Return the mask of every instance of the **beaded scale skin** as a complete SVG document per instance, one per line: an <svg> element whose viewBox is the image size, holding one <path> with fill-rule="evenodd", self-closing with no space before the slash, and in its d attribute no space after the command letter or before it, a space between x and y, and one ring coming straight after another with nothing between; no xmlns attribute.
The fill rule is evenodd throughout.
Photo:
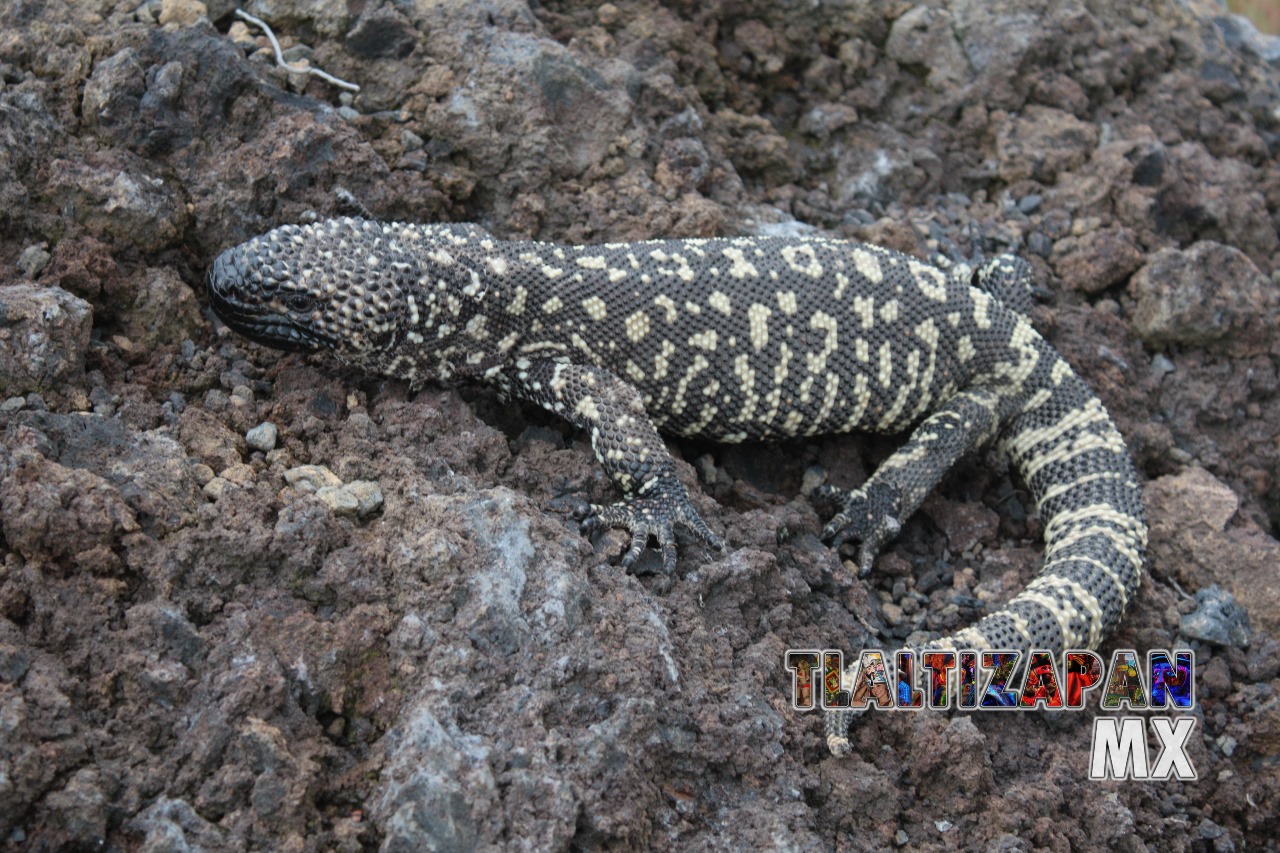
<svg viewBox="0 0 1280 853"><path fill-rule="evenodd" d="M881 247L819 238L756 237L575 246L498 240L475 225L416 225L347 217L281 227L220 254L209 272L210 304L229 326L255 341L284 350L330 350L344 363L412 383L470 379L493 383L506 395L532 401L588 431L596 457L625 496L617 505L583 507L583 528L622 527L633 534L622 565L631 567L654 536L668 572L676 566L675 522L683 523L717 550L725 546L693 509L658 431L725 442L853 431L899 432L916 425L908 441L859 488L835 494L842 508L822 532L834 544L857 541L860 574L962 454L997 439L1027 483L1045 522L1046 557L1040 575L1002 609L927 648L1061 649L1096 646L1118 622L1141 580L1147 531L1137 476L1122 439L1098 398L1016 310L1030 306L1028 267L1014 256L999 256L976 270L961 264L946 271ZM850 711L827 712L827 746L837 756L849 752Z"/></svg>

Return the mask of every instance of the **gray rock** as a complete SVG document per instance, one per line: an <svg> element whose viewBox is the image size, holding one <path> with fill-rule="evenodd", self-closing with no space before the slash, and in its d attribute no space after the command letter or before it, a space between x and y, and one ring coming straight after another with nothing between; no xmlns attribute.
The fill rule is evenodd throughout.
<svg viewBox="0 0 1280 853"><path fill-rule="evenodd" d="M129 823L128 828L144 836L139 850L143 853L190 853L201 850L228 850L227 840L220 829L200 816L188 802L161 797L150 804Z"/></svg>
<svg viewBox="0 0 1280 853"><path fill-rule="evenodd" d="M323 486L315 491L315 497L330 507L337 515L357 515L360 504L359 499L344 486Z"/></svg>
<svg viewBox="0 0 1280 853"><path fill-rule="evenodd" d="M323 488L336 488L342 485L342 480L325 466L315 465L302 465L286 471L284 476L289 485L302 492L316 493Z"/></svg>
<svg viewBox="0 0 1280 853"><path fill-rule="evenodd" d="M198 302L191 289L171 267L149 268L134 293L134 302L120 317L125 335L137 346L149 352L162 344L176 344L197 334L203 323Z"/></svg>
<svg viewBox="0 0 1280 853"><path fill-rule="evenodd" d="M382 508L384 500L382 492L377 482L360 480L346 484L343 489L357 501L357 516L363 518Z"/></svg>
<svg viewBox="0 0 1280 853"><path fill-rule="evenodd" d="M393 6L374 5L370 4L346 37L346 46L352 53L365 58L403 58L412 52L420 37L410 21Z"/></svg>
<svg viewBox="0 0 1280 853"><path fill-rule="evenodd" d="M424 703L406 711L403 724L386 737L388 756L382 775L383 789L374 810L383 819L385 836L381 850L385 853L407 853L411 851L461 851L476 847L478 831L474 811L484 801L492 802L497 796L496 785L489 767L488 750L473 738L468 738L451 725L447 729Z"/></svg>
<svg viewBox="0 0 1280 853"><path fill-rule="evenodd" d="M1182 634L1190 638L1212 643L1216 645L1242 648L1248 646L1251 633L1247 611L1238 604L1233 596L1215 584L1200 590L1196 593L1197 609L1181 618L1179 627Z"/></svg>
<svg viewBox="0 0 1280 853"><path fill-rule="evenodd" d="M107 800L101 786L100 774L96 767L86 767L77 771L63 789L47 795L46 804L54 818L54 825L78 846L102 847L106 836L107 812Z"/></svg>
<svg viewBox="0 0 1280 853"><path fill-rule="evenodd" d="M1000 170L1010 182L1029 178L1045 183L1053 183L1059 174L1082 165L1097 146L1098 130L1096 125L1085 122L1062 110L1031 104L1024 112L1001 123L996 132L996 151Z"/></svg>
<svg viewBox="0 0 1280 853"><path fill-rule="evenodd" d="M1172 343L1194 346L1222 344L1234 350L1260 348L1264 351L1275 320L1275 290L1244 253L1233 247L1210 241L1200 241L1187 250L1163 249L1132 277L1129 290L1138 299L1132 322L1136 333L1147 343L1157 347Z"/></svg>
<svg viewBox="0 0 1280 853"><path fill-rule="evenodd" d="M41 287L27 283L0 287L0 396L6 397L38 391L63 391L69 385L82 386L84 379L84 366L92 321L92 309L88 303L58 287Z"/></svg>
<svg viewBox="0 0 1280 853"><path fill-rule="evenodd" d="M260 424L249 430L246 434L246 443L252 449L261 451L265 453L275 449L278 437L278 429L274 423L268 421Z"/></svg>
<svg viewBox="0 0 1280 853"><path fill-rule="evenodd" d="M51 254L47 251L46 244L31 245L25 248L19 257L17 264L18 269L28 278L34 278L47 267L51 259Z"/></svg>
<svg viewBox="0 0 1280 853"><path fill-rule="evenodd" d="M954 34L954 21L950 11L924 6L917 6L904 14L894 22L885 45L886 54L900 65L923 66L929 69L927 84L935 88L943 88L962 81L971 75L971 67Z"/></svg>
<svg viewBox="0 0 1280 853"><path fill-rule="evenodd" d="M114 149L104 152L91 154L79 159L54 159L50 165L49 195L72 221L80 223L94 236L105 241L134 244L145 253L157 252L178 242L184 235L189 218L186 205L172 183L150 173L150 164L130 152Z"/></svg>

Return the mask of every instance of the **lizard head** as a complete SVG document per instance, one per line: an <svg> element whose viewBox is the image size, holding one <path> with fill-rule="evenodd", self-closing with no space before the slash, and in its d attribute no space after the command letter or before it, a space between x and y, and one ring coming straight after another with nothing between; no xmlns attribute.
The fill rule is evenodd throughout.
<svg viewBox="0 0 1280 853"><path fill-rule="evenodd" d="M475 314L484 289L483 279L465 257L415 244L412 234L397 225L344 217L308 225L285 225L219 254L207 275L210 306L228 326L253 341L278 349L293 351L331 350L342 360L363 369L420 382L449 375L445 360L470 316Z"/></svg>

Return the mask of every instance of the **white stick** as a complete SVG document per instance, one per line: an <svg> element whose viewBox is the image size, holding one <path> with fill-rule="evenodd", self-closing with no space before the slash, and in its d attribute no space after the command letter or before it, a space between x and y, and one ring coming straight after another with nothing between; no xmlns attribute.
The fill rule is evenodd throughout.
<svg viewBox="0 0 1280 853"><path fill-rule="evenodd" d="M277 65L292 72L309 74L320 78L338 87L354 92L360 92L360 86L337 78L320 69L312 67L299 67L288 64L284 59L281 47L271 28L263 21L249 14L242 9L237 8L234 13L242 19L262 29L274 49Z"/></svg>

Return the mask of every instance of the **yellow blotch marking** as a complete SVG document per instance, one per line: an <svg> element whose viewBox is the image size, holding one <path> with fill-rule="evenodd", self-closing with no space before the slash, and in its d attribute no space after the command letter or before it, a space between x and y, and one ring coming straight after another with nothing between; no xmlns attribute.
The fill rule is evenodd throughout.
<svg viewBox="0 0 1280 853"><path fill-rule="evenodd" d="M926 351L927 361L922 373L918 378L913 371L913 384L918 392L915 405L909 415L908 420L915 421L933 406L932 388L935 377L937 358L936 348L930 348ZM932 321L926 321L917 326L917 334L921 333L919 329L927 323L932 327ZM918 354L913 350L912 355L917 356L917 365L919 360ZM933 333L936 337L936 329Z"/></svg>
<svg viewBox="0 0 1280 853"><path fill-rule="evenodd" d="M588 396L584 396L576 405L574 409L576 413L585 418L592 421L597 421L601 419L601 414L597 405L592 397Z"/></svg>
<svg viewBox="0 0 1280 853"><path fill-rule="evenodd" d="M1022 407L1022 412L1027 413L1043 405L1047 402L1052 399L1054 393L1049 390L1043 388L1036 391L1027 401Z"/></svg>
<svg viewBox="0 0 1280 853"><path fill-rule="evenodd" d="M797 309L797 302L795 293L792 291L781 291L776 294L777 300L780 310L786 315L790 316L795 314Z"/></svg>
<svg viewBox="0 0 1280 853"><path fill-rule="evenodd" d="M975 356L976 352L969 335L964 335L958 340L956 352L959 360L962 364L971 360Z"/></svg>
<svg viewBox="0 0 1280 853"><path fill-rule="evenodd" d="M899 313L899 302L895 299L890 299L882 304L880 308L880 315L882 320L886 323L893 323L898 319Z"/></svg>
<svg viewBox="0 0 1280 853"><path fill-rule="evenodd" d="M743 406L737 417L740 422L749 422L754 415L759 399L754 390L756 375L755 370L751 367L749 357L745 354L735 357L733 363L734 376L739 380L743 401Z"/></svg>
<svg viewBox="0 0 1280 853"><path fill-rule="evenodd" d="M823 426L830 416L837 399L837 393L840 382L840 375L833 372L826 374L823 402L816 417L810 425L807 434L816 434Z"/></svg>
<svg viewBox="0 0 1280 853"><path fill-rule="evenodd" d="M689 282L695 279L696 275L685 257L681 255L675 255L671 258L679 265L675 273L682 281Z"/></svg>
<svg viewBox="0 0 1280 853"><path fill-rule="evenodd" d="M728 295L718 290L712 292L708 300L709 305L713 308L726 316L730 316L732 312L732 308L731 301Z"/></svg>
<svg viewBox="0 0 1280 853"><path fill-rule="evenodd" d="M547 314L553 314L559 311L564 306L562 301L558 296L554 296L544 302L542 306L543 312Z"/></svg>
<svg viewBox="0 0 1280 853"><path fill-rule="evenodd" d="M629 340L634 343L638 343L648 334L651 328L650 318L647 313L642 310L638 310L624 320L624 327L625 333Z"/></svg>
<svg viewBox="0 0 1280 853"><path fill-rule="evenodd" d="M737 279L742 279L748 277L757 277L759 273L756 267L746 257L742 249L735 247L727 247L722 250L722 254L732 263L728 271L729 275Z"/></svg>
<svg viewBox="0 0 1280 853"><path fill-rule="evenodd" d="M485 315L475 315L469 320L464 329L464 331L476 340L482 340L487 339L488 335L485 329L487 318Z"/></svg>
<svg viewBox="0 0 1280 853"><path fill-rule="evenodd" d="M1071 368L1065 361L1060 359L1051 367L1050 377L1055 386L1060 385L1063 380L1073 375Z"/></svg>
<svg viewBox="0 0 1280 853"><path fill-rule="evenodd" d="M588 269L594 269L603 270L607 268L607 264L606 259L602 256L580 256L574 260L578 266Z"/></svg>
<svg viewBox="0 0 1280 853"><path fill-rule="evenodd" d="M653 301L656 306L664 311L664 317L667 323L674 324L678 317L678 311L675 302L669 297L664 294L655 297Z"/></svg>
<svg viewBox="0 0 1280 853"><path fill-rule="evenodd" d="M883 271L876 256L865 248L856 248L851 253L855 268L864 278L873 283L880 283L884 277Z"/></svg>
<svg viewBox="0 0 1280 853"><path fill-rule="evenodd" d="M889 341L884 341L879 348L879 365L878 380L883 387L888 388L892 379L893 369L893 361L891 345Z"/></svg>
<svg viewBox="0 0 1280 853"><path fill-rule="evenodd" d="M974 290L970 290L974 306L973 313L975 323L979 329L985 330L991 328L992 324L990 314L991 299L985 292Z"/></svg>
<svg viewBox="0 0 1280 853"><path fill-rule="evenodd" d="M916 335L926 346L929 352L936 352L940 336L936 325L932 319L926 319L917 325L914 330Z"/></svg>
<svg viewBox="0 0 1280 853"><path fill-rule="evenodd" d="M686 301L685 306L685 310L689 313L696 316L702 313L700 306L690 301Z"/></svg>
<svg viewBox="0 0 1280 853"><path fill-rule="evenodd" d="M704 350L712 352L716 351L718 335L716 331L714 329L692 335L687 340L690 347Z"/></svg>
<svg viewBox="0 0 1280 853"><path fill-rule="evenodd" d="M861 328L865 330L871 330L875 325L875 307L874 298L870 296L855 296L853 302L853 311L860 321Z"/></svg>
<svg viewBox="0 0 1280 853"><path fill-rule="evenodd" d="M945 302L947 297L946 288L946 277L940 270L911 258L908 262L908 268L914 281L927 298L936 301Z"/></svg>
<svg viewBox="0 0 1280 853"><path fill-rule="evenodd" d="M509 314L518 316L523 314L525 309L528 295L528 290L523 287L516 287L514 293L513 299L506 309Z"/></svg>
<svg viewBox="0 0 1280 853"><path fill-rule="evenodd" d="M594 349L576 332L570 336L570 343L585 354L590 362L595 363L599 363L600 359Z"/></svg>
<svg viewBox="0 0 1280 853"><path fill-rule="evenodd" d="M866 363L870 360L869 345L865 338L859 337L855 341L855 357L861 362Z"/></svg>
<svg viewBox="0 0 1280 853"><path fill-rule="evenodd" d="M913 349L908 355L907 366L908 381L903 382L898 389L894 402L884 414L880 422L882 426L889 426L895 424L904 409L909 397L916 391L916 380L919 367L920 353Z"/></svg>
<svg viewBox="0 0 1280 853"><path fill-rule="evenodd" d="M667 376L670 368L670 357L676 353L676 348L668 341L664 340L661 345L659 353L654 356L655 371L652 378L656 381L661 381Z"/></svg>
<svg viewBox="0 0 1280 853"><path fill-rule="evenodd" d="M789 372L789 362L793 355L792 351L784 342L779 345L779 361L774 370L774 387L765 398L770 408L763 417L766 423L772 422L777 416L781 403L781 395L783 386Z"/></svg>
<svg viewBox="0 0 1280 853"><path fill-rule="evenodd" d="M768 319L771 313L769 308L754 302L748 309L749 331L749 339L754 348L758 351L762 350L768 343Z"/></svg>
<svg viewBox="0 0 1280 853"><path fill-rule="evenodd" d="M824 270L816 255L815 249L811 245L803 244L784 246L781 250L781 255L791 269L797 272L808 275L816 279L823 276Z"/></svg>
<svg viewBox="0 0 1280 853"><path fill-rule="evenodd" d="M597 322L605 319L607 315L605 302L599 296L591 296L580 303L590 319Z"/></svg>
<svg viewBox="0 0 1280 853"><path fill-rule="evenodd" d="M545 264L541 267L541 271L546 278L551 279L555 279L564 274L564 269Z"/></svg>
<svg viewBox="0 0 1280 853"><path fill-rule="evenodd" d="M676 385L675 394L670 407L672 415L680 415L686 407L685 395L689 385L697 374L707 369L711 365L704 356L698 354Z"/></svg>
<svg viewBox="0 0 1280 853"><path fill-rule="evenodd" d="M812 316L809 324L811 328L824 333L823 348L816 353L806 354L807 367L811 373L819 374L826 371L827 360L836 350L838 346L838 325L834 317L821 311L816 311Z"/></svg>
<svg viewBox="0 0 1280 853"><path fill-rule="evenodd" d="M850 279L844 273L838 272L835 275L837 286L833 292L833 299L841 299L844 292L850 283Z"/></svg>
<svg viewBox="0 0 1280 853"><path fill-rule="evenodd" d="M799 402L803 405L807 405L810 400L810 393L815 380L815 376L810 374L801 381L798 391Z"/></svg>
<svg viewBox="0 0 1280 853"><path fill-rule="evenodd" d="M868 380L864 374L858 373L854 378L854 385L851 398L854 402L854 408L838 432L851 432L862 425L862 420L871 401L871 396L868 386Z"/></svg>

